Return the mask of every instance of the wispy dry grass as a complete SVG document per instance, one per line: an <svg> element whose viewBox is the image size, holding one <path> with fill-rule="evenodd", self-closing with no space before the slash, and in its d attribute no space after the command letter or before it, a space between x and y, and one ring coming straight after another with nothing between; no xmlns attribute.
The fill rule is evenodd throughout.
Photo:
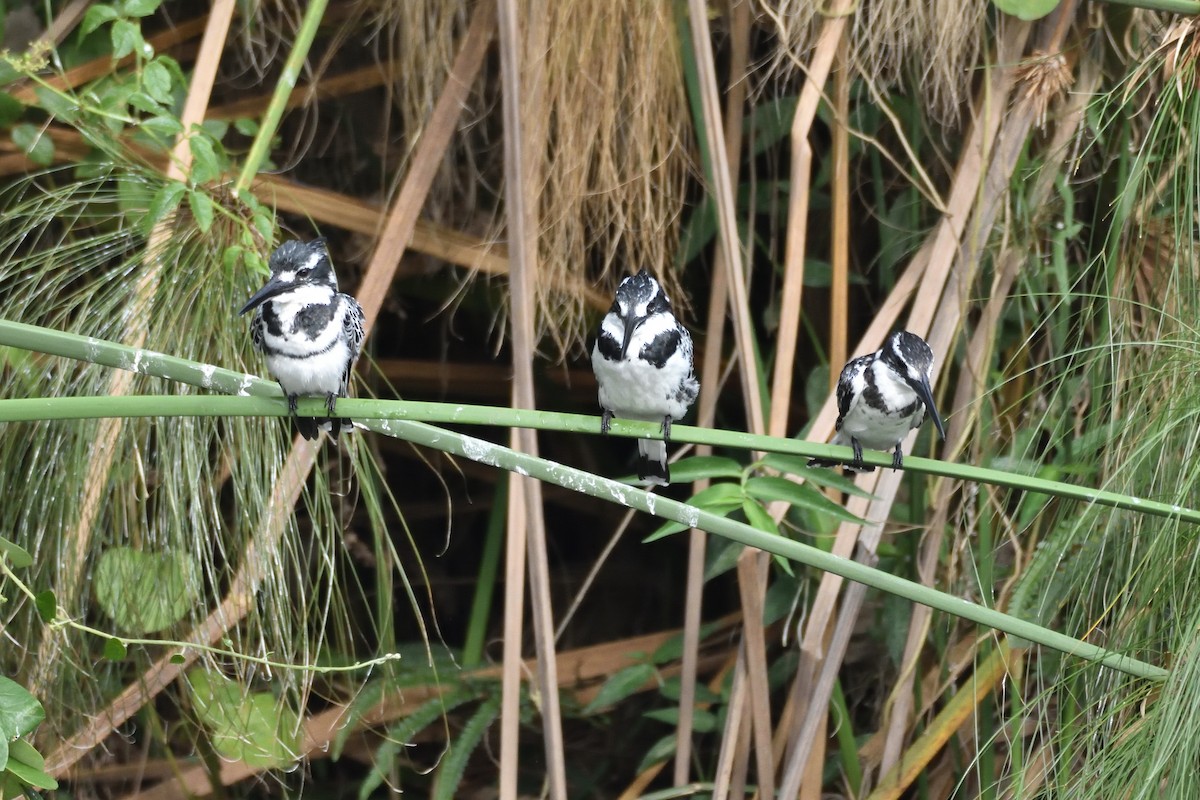
<svg viewBox="0 0 1200 800"><path fill-rule="evenodd" d="M958 127L967 104L982 43L987 32L984 24L989 3L982 0L894 0L883 3L858 3L853 6L850 47L859 66L870 71L864 77L885 88L903 82L919 86L923 109L939 124ZM761 24L773 29L779 41L775 52L763 65L774 80L790 80L796 72L803 71L824 15L820 11L820 5L809 0L758 0Z"/></svg>

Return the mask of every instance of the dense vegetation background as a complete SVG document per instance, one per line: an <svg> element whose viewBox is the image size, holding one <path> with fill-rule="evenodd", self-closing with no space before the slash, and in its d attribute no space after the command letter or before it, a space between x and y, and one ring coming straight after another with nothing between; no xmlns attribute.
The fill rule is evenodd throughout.
<svg viewBox="0 0 1200 800"><path fill-rule="evenodd" d="M76 797L298 796L587 797L1123 798L1200 796L1196 586L1197 248L1198 3L983 0L572 0L44 1L7 0L0 99L0 341L5 385L0 450L0 797L27 790ZM661 277L696 340L703 393L691 421L722 436L676 430L683 457L665 494L759 530L766 551L632 511L652 503L584 477L534 482L544 465L459 436L465 433L605 477L632 472L632 440L600 436L588 341L621 277L644 266ZM293 441L237 310L264 278L266 256L282 239L326 236L343 289L357 294L371 323L356 394L450 406L388 405L446 427L377 422L339 446ZM873 350L898 326L927 337L937 356L936 393L949 438L916 437L908 469L850 481L802 463L832 432L831 380L848 357ZM954 615L797 563L785 538L962 598ZM1046 629L1131 657L1119 670L1036 645ZM1016 637L992 608L1033 624Z"/></svg>

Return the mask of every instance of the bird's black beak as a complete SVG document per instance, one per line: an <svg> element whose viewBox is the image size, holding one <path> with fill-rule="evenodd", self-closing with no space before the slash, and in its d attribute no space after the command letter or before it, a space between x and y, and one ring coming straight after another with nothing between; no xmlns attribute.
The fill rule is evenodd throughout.
<svg viewBox="0 0 1200 800"><path fill-rule="evenodd" d="M934 403L931 388L928 380L922 377L913 386L914 389L924 403L933 420L941 439L945 442L946 436L944 427Z"/></svg>
<svg viewBox="0 0 1200 800"><path fill-rule="evenodd" d="M273 278L248 300L238 313L239 317L256 308L269 299L292 287L292 284L283 282Z"/></svg>
<svg viewBox="0 0 1200 800"><path fill-rule="evenodd" d="M624 332L621 350L621 357L623 361L626 357L626 354L634 332L637 327L644 320L635 316L632 305L624 319Z"/></svg>

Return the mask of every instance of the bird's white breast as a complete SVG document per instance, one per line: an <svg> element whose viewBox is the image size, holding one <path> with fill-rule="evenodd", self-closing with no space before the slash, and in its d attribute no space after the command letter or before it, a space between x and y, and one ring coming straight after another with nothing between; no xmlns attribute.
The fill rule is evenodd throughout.
<svg viewBox="0 0 1200 800"><path fill-rule="evenodd" d="M687 413L688 405L680 396L680 389L684 382L692 379L692 364L683 347L677 349L661 368L639 358L611 361L601 355L597 346L593 346L592 363L598 381L600 405L620 417L650 421L661 421L666 415L677 421ZM627 353L635 354L658 333L663 332L660 328L649 334L643 333L644 324L634 335ZM619 343L622 334L619 329L616 338Z"/></svg>
<svg viewBox="0 0 1200 800"><path fill-rule="evenodd" d="M842 420L842 427L833 440L835 444L850 445L850 437L857 439L862 446L873 449L889 450L902 441L911 429L919 427L924 418L925 408L919 397L906 382L899 378L880 361L876 360L866 369L871 370L875 385L887 408L879 409L867 403L864 396L868 387L865 369L853 376L853 401ZM902 416L898 411L916 403L916 411Z"/></svg>

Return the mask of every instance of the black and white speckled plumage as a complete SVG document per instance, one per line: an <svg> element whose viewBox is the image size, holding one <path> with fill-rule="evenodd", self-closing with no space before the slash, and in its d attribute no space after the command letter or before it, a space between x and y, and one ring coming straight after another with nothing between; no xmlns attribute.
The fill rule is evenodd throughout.
<svg viewBox="0 0 1200 800"><path fill-rule="evenodd" d="M638 274L623 279L617 289L613 305L600 324L591 357L599 388L599 401L603 411L601 432L607 432L611 417L662 422L663 441L639 439L638 475L648 485L669 485L666 444L669 440L671 422L682 418L697 397L700 388L693 371L693 345L689 332L673 315L669 299L658 282L643 269Z"/></svg>
<svg viewBox="0 0 1200 800"><path fill-rule="evenodd" d="M933 353L924 340L908 331L899 331L890 336L878 352L851 359L842 370L836 390L839 414L832 443L852 447L855 459L844 466L849 472L870 472L875 468L862 463L862 447L893 451L893 468L901 468L903 461L901 443L908 433L922 424L928 410L941 437L945 438L944 428L933 401L930 385L930 373L933 363ZM842 462L826 459L811 459L809 466L833 466Z"/></svg>
<svg viewBox="0 0 1200 800"><path fill-rule="evenodd" d="M338 285L323 238L309 242L287 241L274 251L269 260L271 276L267 284L246 303L239 314L258 308L250 326L254 346L266 356L268 369L284 391L293 415L299 395L324 396L330 415L327 419L296 418L297 427L306 439L316 439L323 428L336 438L340 430L350 430L353 426L349 419L333 417L336 399L347 395L351 369L360 352L364 336L364 319L361 307L352 296L338 292Z"/></svg>

